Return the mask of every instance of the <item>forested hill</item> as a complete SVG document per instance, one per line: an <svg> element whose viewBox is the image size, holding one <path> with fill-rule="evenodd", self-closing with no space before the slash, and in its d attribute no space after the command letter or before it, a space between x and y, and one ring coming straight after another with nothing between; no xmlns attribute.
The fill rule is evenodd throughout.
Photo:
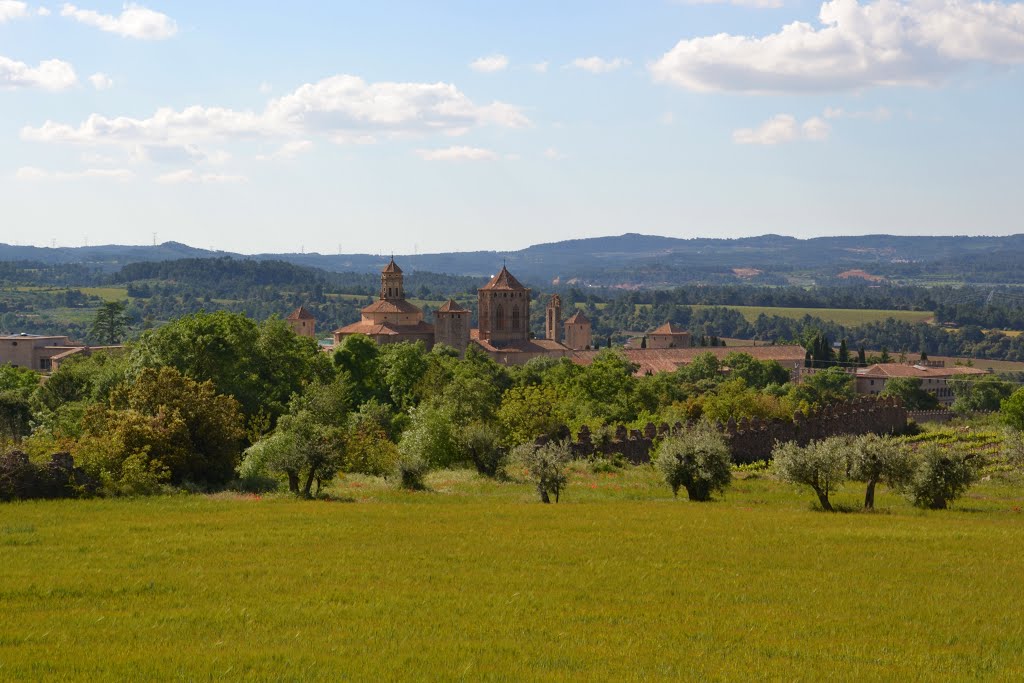
<svg viewBox="0 0 1024 683"><path fill-rule="evenodd" d="M504 260L518 277L536 282L569 281L602 286L660 287L692 283L827 284L856 280L934 283L1024 284L1024 272L1018 267L1024 258L1024 234L1004 237L915 237L880 235L802 239L773 235L737 239L679 238L629 234L619 236L589 238L537 245L511 252L482 251L397 256L406 271L425 271L485 278L494 273ZM111 273L130 263L231 256L237 259L274 260L336 272L376 273L387 263L387 256L364 254L333 255L319 254L259 254L252 257L197 249L173 241L155 246L105 246L51 249L0 244L0 261L32 261L44 264L78 263Z"/></svg>

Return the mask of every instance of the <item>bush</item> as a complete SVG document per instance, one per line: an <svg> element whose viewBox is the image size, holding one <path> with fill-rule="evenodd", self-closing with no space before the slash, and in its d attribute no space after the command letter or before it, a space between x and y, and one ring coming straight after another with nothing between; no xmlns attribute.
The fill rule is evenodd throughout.
<svg viewBox="0 0 1024 683"><path fill-rule="evenodd" d="M918 451L919 463L909 486L909 497L915 506L931 509L946 509L951 502L958 498L976 481L978 474L974 456L946 448L934 443L926 443Z"/></svg>
<svg viewBox="0 0 1024 683"><path fill-rule="evenodd" d="M461 439L466 452L480 474L493 477L502 473L506 460L506 454L500 443L500 434L496 428L484 423L476 422L471 424L462 432Z"/></svg>
<svg viewBox="0 0 1024 683"><path fill-rule="evenodd" d="M815 492L823 509L827 511L834 511L828 496L835 490L841 487L847 475L847 464L850 447L848 440L843 437L834 437L825 440L813 442L804 447L792 442L779 445L773 450L773 473L781 480L808 486Z"/></svg>
<svg viewBox="0 0 1024 683"><path fill-rule="evenodd" d="M559 502L560 496L567 484L566 467L572 457L567 442L550 442L541 446L530 444L522 444L513 450L512 457L526 469L531 479L535 483L541 502L550 503L553 495L555 503Z"/></svg>
<svg viewBox="0 0 1024 683"><path fill-rule="evenodd" d="M396 465L396 475L400 486L405 489L410 490L421 490L425 489L424 478L429 469L428 463L421 457L415 454L409 453L402 453L398 459Z"/></svg>
<svg viewBox="0 0 1024 683"><path fill-rule="evenodd" d="M670 436L663 440L656 451L655 462L676 497L680 488L685 488L689 499L693 501L709 501L713 492L724 490L731 482L731 456L727 445L721 434L708 428L700 428L675 436Z"/></svg>
<svg viewBox="0 0 1024 683"><path fill-rule="evenodd" d="M70 498L94 493L96 489L95 482L80 469L76 468L72 457L67 453L56 453L51 456L50 462L40 465L32 462L27 454L21 451L12 451L0 457L0 501L39 499Z"/></svg>
<svg viewBox="0 0 1024 683"><path fill-rule="evenodd" d="M895 490L903 490L914 476L914 459L911 452L901 447L891 439L869 434L852 440L849 453L850 478L858 481L867 482L864 505L865 509L874 509L874 495L876 484L884 480L889 487Z"/></svg>

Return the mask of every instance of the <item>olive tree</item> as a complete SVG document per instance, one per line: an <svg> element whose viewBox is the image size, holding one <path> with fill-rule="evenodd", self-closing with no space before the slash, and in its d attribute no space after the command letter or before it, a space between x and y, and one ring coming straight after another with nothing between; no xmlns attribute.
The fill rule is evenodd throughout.
<svg viewBox="0 0 1024 683"><path fill-rule="evenodd" d="M731 482L731 456L724 438L718 431L703 427L665 438L658 447L655 456L655 462L676 497L681 486L686 491L690 501L709 501L713 492L724 490Z"/></svg>
<svg viewBox="0 0 1024 683"><path fill-rule="evenodd" d="M549 504L553 495L555 503L559 502L560 495L567 484L567 476L566 467L571 458L571 453L567 443L553 441L543 445L523 444L513 449L512 458L524 467L535 484L541 501Z"/></svg>
<svg viewBox="0 0 1024 683"><path fill-rule="evenodd" d="M784 481L811 487L817 496L823 509L827 511L834 511L829 498L830 494L841 486L847 476L847 464L849 447L848 440L843 437L834 437L813 442L803 447L793 442L778 445L773 451L773 472L775 476Z"/></svg>
<svg viewBox="0 0 1024 683"><path fill-rule="evenodd" d="M913 454L908 450L902 448L890 438L869 434L853 439L850 443L849 455L850 479L866 483L864 509L874 509L875 486L883 481L892 489L903 490L913 478L915 465Z"/></svg>
<svg viewBox="0 0 1024 683"><path fill-rule="evenodd" d="M909 485L909 497L915 506L931 509L946 509L950 502L960 497L978 478L977 464L974 455L943 447L934 443L926 443L918 450L919 464Z"/></svg>

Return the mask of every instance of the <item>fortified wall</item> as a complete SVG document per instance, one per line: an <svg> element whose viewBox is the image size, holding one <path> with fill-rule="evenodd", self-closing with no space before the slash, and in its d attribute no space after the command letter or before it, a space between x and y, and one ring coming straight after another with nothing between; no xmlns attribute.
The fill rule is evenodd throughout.
<svg viewBox="0 0 1024 683"><path fill-rule="evenodd" d="M874 433L882 435L903 433L907 425L907 412L897 398L862 398L824 408L806 415L798 411L792 420L731 419L726 423L715 423L716 428L725 435L735 463L740 464L768 459L776 442L796 442L801 445L832 436ZM613 437L594 438L588 427L582 426L574 441L568 428L564 427L555 435L555 439L570 439L570 447L575 458L582 459L598 456L622 456L634 464L649 463L654 446L659 439L669 434L678 434L693 426L678 422L674 425L648 423L643 430L630 430L621 425L616 428ZM541 445L550 439L543 437L536 442Z"/></svg>

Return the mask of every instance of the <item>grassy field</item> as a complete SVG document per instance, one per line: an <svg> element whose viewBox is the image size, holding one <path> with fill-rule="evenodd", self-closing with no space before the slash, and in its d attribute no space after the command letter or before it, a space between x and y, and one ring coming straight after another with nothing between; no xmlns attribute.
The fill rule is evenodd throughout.
<svg viewBox="0 0 1024 683"><path fill-rule="evenodd" d="M526 484L493 482L464 471L434 473L427 492L403 493L370 478L346 478L332 490L336 501L299 502L289 498L227 495L8 504L0 507L0 679L519 680L727 679L852 680L1024 679L1024 624L1019 613L1024 583L1024 485L993 475L950 512L920 512L881 490L876 514L827 514L811 509L811 495L745 472L723 500L702 505L672 499L649 466L598 475L579 464L561 505L541 506ZM854 508L862 495L858 486L840 493L837 502Z"/></svg>
<svg viewBox="0 0 1024 683"><path fill-rule="evenodd" d="M750 322L754 322L762 313L768 316L777 316L800 319L807 315L846 326L855 326L867 323L884 321L889 318L913 323L930 321L934 317L932 312L922 311L888 310L876 309L842 309L741 306L724 306L738 311ZM693 309L706 308L702 306L694 306Z"/></svg>

